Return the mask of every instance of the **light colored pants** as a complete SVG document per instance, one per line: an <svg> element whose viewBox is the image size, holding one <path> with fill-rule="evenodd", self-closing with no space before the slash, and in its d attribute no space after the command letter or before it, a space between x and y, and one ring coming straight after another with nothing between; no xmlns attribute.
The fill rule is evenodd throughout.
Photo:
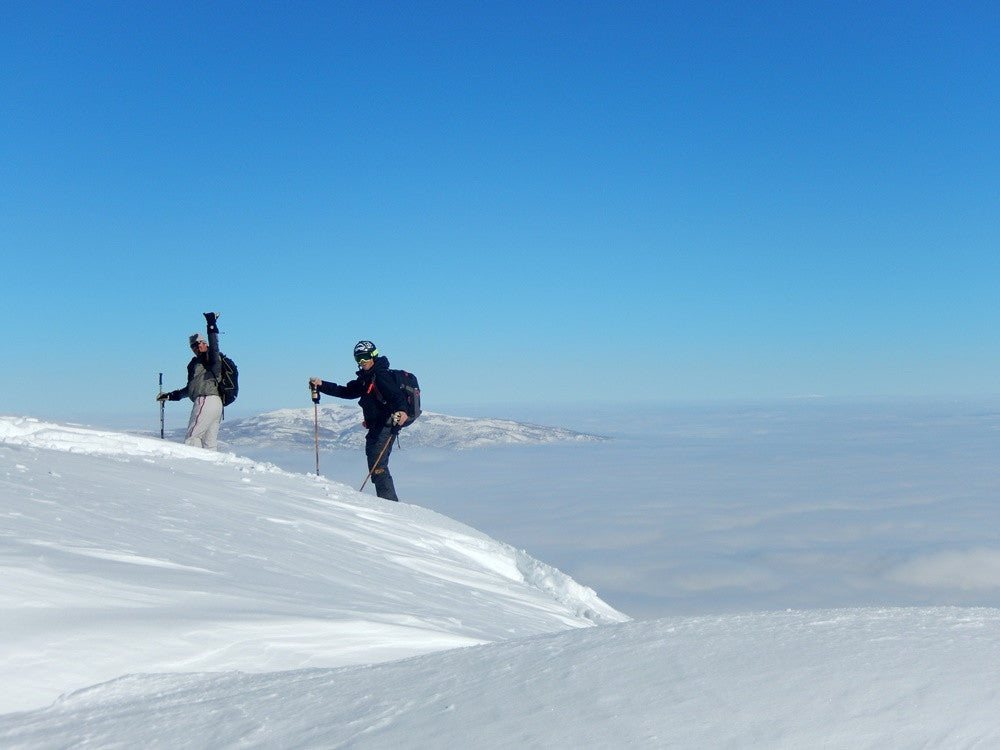
<svg viewBox="0 0 1000 750"><path fill-rule="evenodd" d="M198 396L193 403L185 444L217 451L217 438L223 411L223 405L220 397L216 395Z"/></svg>

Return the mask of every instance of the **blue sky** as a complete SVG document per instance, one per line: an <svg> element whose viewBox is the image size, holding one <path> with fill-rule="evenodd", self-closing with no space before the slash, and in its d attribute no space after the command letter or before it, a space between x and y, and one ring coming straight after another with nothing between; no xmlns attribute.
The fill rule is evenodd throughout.
<svg viewBox="0 0 1000 750"><path fill-rule="evenodd" d="M182 386L188 334L202 327L204 310L222 311L223 349L241 364L239 412L308 405L308 376L343 382L353 375L351 351L358 338L373 339L393 363L420 374L429 410L466 411L506 404L828 396L994 395L1000 366L998 128L1000 10L993 2L535 2L5 3L0 11L0 79L5 136L0 137L3 349L0 412L48 417L152 412L158 371L170 389Z"/></svg>

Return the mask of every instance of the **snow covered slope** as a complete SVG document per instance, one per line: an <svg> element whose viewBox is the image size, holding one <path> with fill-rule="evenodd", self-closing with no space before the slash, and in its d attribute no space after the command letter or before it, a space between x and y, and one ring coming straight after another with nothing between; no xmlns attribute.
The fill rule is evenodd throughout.
<svg viewBox="0 0 1000 750"><path fill-rule="evenodd" d="M0 417L0 671L0 747L27 750L58 748L344 748L381 750L683 748L860 748L995 747L1000 745L995 665L1000 658L1000 609L958 607L791 610L632 622L557 570L455 521L411 505L387 503L318 477L285 473L268 464L150 439L22 418Z"/></svg>
<svg viewBox="0 0 1000 750"><path fill-rule="evenodd" d="M996 747L1000 744L994 672L1000 638L1000 611L947 608L803 611L636 622L531 637L370 666L255 673L131 675L67 696L49 708L0 718L0 745L10 748L292 748L376 750L437 750L444 748L571 750L744 748L861 750Z"/></svg>
<svg viewBox="0 0 1000 750"><path fill-rule="evenodd" d="M133 672L216 671L265 671L378 662L437 650L628 619L559 571L455 521L419 507L389 503L315 476L290 474L266 464L158 440L21 418L0 417L0 512L4 517L0 564L4 568L0 624L0 712L43 706L65 692Z"/></svg>

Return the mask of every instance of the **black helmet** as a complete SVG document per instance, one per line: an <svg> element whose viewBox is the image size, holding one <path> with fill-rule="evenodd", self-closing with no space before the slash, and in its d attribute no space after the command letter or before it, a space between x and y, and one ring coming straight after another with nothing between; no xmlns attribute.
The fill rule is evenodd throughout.
<svg viewBox="0 0 1000 750"><path fill-rule="evenodd" d="M378 350L372 341L362 340L357 343L354 348L354 359L359 363L363 361L372 359L378 355Z"/></svg>

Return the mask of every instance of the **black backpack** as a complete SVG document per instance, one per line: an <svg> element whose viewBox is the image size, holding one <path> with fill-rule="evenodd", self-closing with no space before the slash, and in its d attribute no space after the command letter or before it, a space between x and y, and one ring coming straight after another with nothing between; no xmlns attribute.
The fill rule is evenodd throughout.
<svg viewBox="0 0 1000 750"><path fill-rule="evenodd" d="M421 415L421 394L419 384L415 375L405 370L388 369L388 373L393 379L396 384L403 392L406 402L406 411L408 418L404 426L409 424ZM381 403L388 403L376 389L375 391Z"/></svg>
<svg viewBox="0 0 1000 750"><path fill-rule="evenodd" d="M228 406L235 401L238 395L239 388L238 383L238 369L234 361L220 352L221 375L218 384L219 394L224 406Z"/></svg>

